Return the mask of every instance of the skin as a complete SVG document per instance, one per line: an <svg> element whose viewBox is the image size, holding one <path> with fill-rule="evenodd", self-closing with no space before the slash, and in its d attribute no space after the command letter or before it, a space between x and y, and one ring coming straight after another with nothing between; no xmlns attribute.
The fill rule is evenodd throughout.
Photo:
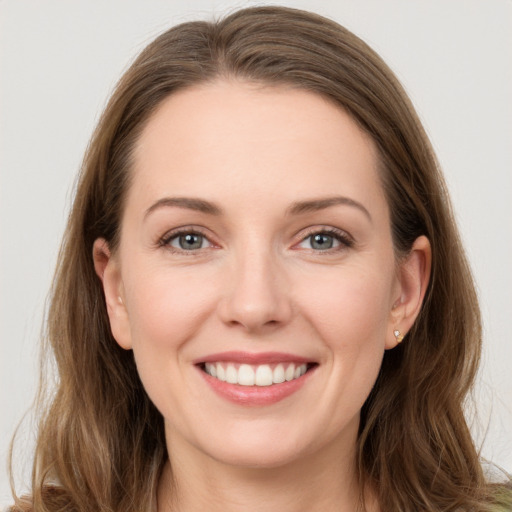
<svg viewBox="0 0 512 512"><path fill-rule="evenodd" d="M162 476L158 492L159 510L288 510L354 510L359 492L354 461L360 410L374 383L385 351L395 347L394 329L407 333L419 311L429 277L430 247L424 236L418 239L408 257L397 263L392 243L388 207L379 178L375 146L344 111L314 93L233 81L219 81L177 92L163 102L144 129L136 147L132 186L127 194L119 247L113 255L104 239L95 241L94 262L103 284L113 336L123 348L134 351L139 373L147 392L164 417L170 461ZM249 407L231 402L213 392L194 363L210 354L234 350L252 353L284 352L307 358L318 365L300 390L275 404ZM223 211L216 215L161 201L170 198L197 198L214 204ZM350 200L317 210L289 213L293 203L341 196ZM176 228L202 233L198 249L184 250L174 235ZM342 233L341 241L324 234L328 249L318 249L310 235L334 229Z"/></svg>

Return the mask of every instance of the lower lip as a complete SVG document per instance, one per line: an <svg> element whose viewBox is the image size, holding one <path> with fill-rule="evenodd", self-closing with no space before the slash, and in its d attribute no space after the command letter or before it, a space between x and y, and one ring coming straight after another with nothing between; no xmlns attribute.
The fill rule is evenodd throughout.
<svg viewBox="0 0 512 512"><path fill-rule="evenodd" d="M278 384L273 384L269 386L246 386L225 382L211 376L200 368L197 368L208 385L221 397L239 405L252 406L262 406L274 404L297 392L307 381L316 368L316 366L309 369L305 374L298 378Z"/></svg>

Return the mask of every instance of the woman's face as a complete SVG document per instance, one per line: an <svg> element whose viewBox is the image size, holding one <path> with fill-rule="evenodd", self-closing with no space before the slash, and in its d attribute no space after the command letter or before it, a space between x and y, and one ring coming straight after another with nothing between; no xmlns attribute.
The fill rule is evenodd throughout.
<svg viewBox="0 0 512 512"><path fill-rule="evenodd" d="M180 91L167 98L151 118L136 145L132 182L127 195L119 248L106 262L103 278L113 333L121 347L132 349L145 390L164 417L170 452L245 466L272 467L317 454L349 452L355 446L360 410L377 377L384 351L395 344L393 335L404 293L392 246L388 206L379 180L375 146L346 113L314 93L284 88L265 87L242 82L217 82Z"/></svg>

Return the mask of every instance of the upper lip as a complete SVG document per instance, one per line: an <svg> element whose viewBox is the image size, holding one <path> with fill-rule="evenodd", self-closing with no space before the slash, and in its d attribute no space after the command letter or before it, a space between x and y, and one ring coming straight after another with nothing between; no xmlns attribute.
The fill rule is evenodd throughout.
<svg viewBox="0 0 512 512"><path fill-rule="evenodd" d="M265 352L257 353L238 351L225 351L227 352L214 353L198 359L193 364L211 363L223 361L244 364L249 364L256 365L261 364L284 363L288 362L301 364L315 362L310 359L289 353L275 352Z"/></svg>

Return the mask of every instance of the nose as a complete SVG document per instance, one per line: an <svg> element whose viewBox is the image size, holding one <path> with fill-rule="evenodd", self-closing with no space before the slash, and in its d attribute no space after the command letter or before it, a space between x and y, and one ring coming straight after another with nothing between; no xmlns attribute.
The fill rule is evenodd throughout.
<svg viewBox="0 0 512 512"><path fill-rule="evenodd" d="M237 326L251 333L263 333L285 324L290 320L293 311L289 289L282 266L271 254L270 250L246 250L235 258L227 273L227 279L225 283L225 292L218 305L219 316L223 322L231 326Z"/></svg>

